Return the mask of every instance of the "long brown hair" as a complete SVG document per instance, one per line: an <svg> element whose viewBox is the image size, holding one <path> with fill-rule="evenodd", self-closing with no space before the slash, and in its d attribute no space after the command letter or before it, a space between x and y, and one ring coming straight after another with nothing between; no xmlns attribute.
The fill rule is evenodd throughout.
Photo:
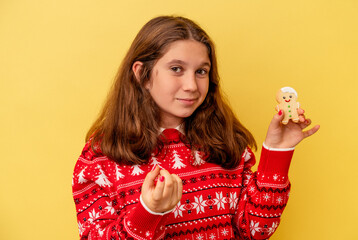
<svg viewBox="0 0 358 240"><path fill-rule="evenodd" d="M182 17L162 16L153 19L143 26L135 38L122 63L117 74L113 85L102 110L98 118L87 133L86 140L92 139L92 147L94 151L98 145L102 153L117 162L125 164L141 164L147 162L152 152L163 144L158 136L160 119L159 109L148 91L145 87L149 80L156 61L164 55L169 45L174 42L180 40L193 39L206 45L211 63L211 68L209 74L209 88L208 93L204 101L193 114L184 120L185 141L192 149L204 151L207 155L206 161L216 163L226 168L236 167L240 160L240 157L247 146L256 148L256 144L252 135L238 120L222 96L219 86L219 79L214 44L204 30L191 20ZM137 60L143 63L139 79L135 77L132 66Z"/></svg>

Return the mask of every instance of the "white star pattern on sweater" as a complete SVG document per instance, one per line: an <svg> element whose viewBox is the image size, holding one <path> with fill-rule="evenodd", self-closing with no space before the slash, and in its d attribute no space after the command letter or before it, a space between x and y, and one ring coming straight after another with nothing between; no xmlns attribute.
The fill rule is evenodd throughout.
<svg viewBox="0 0 358 240"><path fill-rule="evenodd" d="M205 212L204 207L207 206L206 203L206 201L203 201L203 198L201 194L199 197L194 197L195 201L195 203L193 203L194 207L195 208L197 213L203 212L203 213Z"/></svg>
<svg viewBox="0 0 358 240"><path fill-rule="evenodd" d="M214 199L215 203L217 206L217 210L224 209L225 209L226 197L223 197L223 193L221 191L220 193L216 193L216 198Z"/></svg>

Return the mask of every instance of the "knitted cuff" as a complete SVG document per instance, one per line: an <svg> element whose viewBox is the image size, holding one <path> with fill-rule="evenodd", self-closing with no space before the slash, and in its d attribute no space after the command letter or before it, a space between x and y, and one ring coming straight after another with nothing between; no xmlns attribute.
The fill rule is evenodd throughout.
<svg viewBox="0 0 358 240"><path fill-rule="evenodd" d="M268 183L280 185L284 185L288 184L288 174L289 168L293 154L294 150L292 149L286 149L283 151L276 151L270 150L264 147L262 147L260 162L258 168L257 174L258 178L258 182L262 184L264 183Z"/></svg>
<svg viewBox="0 0 358 240"><path fill-rule="evenodd" d="M175 207L172 209L168 211L161 213L154 212L149 209L144 202L142 198L142 195L140 195L140 202L145 209L150 213L154 215L160 215L162 216L167 214L171 212L175 209Z"/></svg>
<svg viewBox="0 0 358 240"><path fill-rule="evenodd" d="M124 226L126 230L129 234L137 239L152 239L156 236L160 236L160 235L164 234L165 227L165 223L169 215L170 214L153 214L147 211L140 201L132 210L129 211L127 216L124 222Z"/></svg>

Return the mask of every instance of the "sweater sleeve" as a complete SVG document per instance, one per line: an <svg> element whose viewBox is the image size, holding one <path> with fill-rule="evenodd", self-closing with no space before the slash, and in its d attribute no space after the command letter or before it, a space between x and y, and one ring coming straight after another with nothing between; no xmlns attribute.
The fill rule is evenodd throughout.
<svg viewBox="0 0 358 240"><path fill-rule="evenodd" d="M253 173L250 168L255 164L255 159L251 150L247 150L250 157L244 155L243 185L238 206L237 214L235 220L240 238L247 240L262 239L268 239L276 230L280 222L280 218L288 200L290 188L290 183L288 177L289 166L293 155L293 149L287 149L283 151L274 150L263 147L262 149L260 161L257 172Z"/></svg>
<svg viewBox="0 0 358 240"><path fill-rule="evenodd" d="M163 238L165 229L165 223L169 214L153 214L147 211L139 199L140 189L135 190L139 198L128 203L122 203L121 192L117 190L114 183L116 179L109 170L114 168L111 164L115 164L104 157L94 158L91 153L84 151L76 164L73 177L73 196L76 206L77 217L79 232L81 239L104 240L131 239L159 239Z"/></svg>

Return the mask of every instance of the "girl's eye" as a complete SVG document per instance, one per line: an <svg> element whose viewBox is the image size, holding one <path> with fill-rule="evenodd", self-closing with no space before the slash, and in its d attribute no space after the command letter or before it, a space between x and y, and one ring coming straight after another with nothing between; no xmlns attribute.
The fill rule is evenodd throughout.
<svg viewBox="0 0 358 240"><path fill-rule="evenodd" d="M283 97L283 99L286 99L286 97Z"/></svg>
<svg viewBox="0 0 358 240"><path fill-rule="evenodd" d="M197 70L197 72L198 74L203 75L207 74L208 71L205 69L201 69Z"/></svg>
<svg viewBox="0 0 358 240"><path fill-rule="evenodd" d="M292 98L292 95L288 96L291 98Z"/></svg>
<svg viewBox="0 0 358 240"><path fill-rule="evenodd" d="M181 72L181 68L179 67L171 67L171 69L172 71L177 73Z"/></svg>

